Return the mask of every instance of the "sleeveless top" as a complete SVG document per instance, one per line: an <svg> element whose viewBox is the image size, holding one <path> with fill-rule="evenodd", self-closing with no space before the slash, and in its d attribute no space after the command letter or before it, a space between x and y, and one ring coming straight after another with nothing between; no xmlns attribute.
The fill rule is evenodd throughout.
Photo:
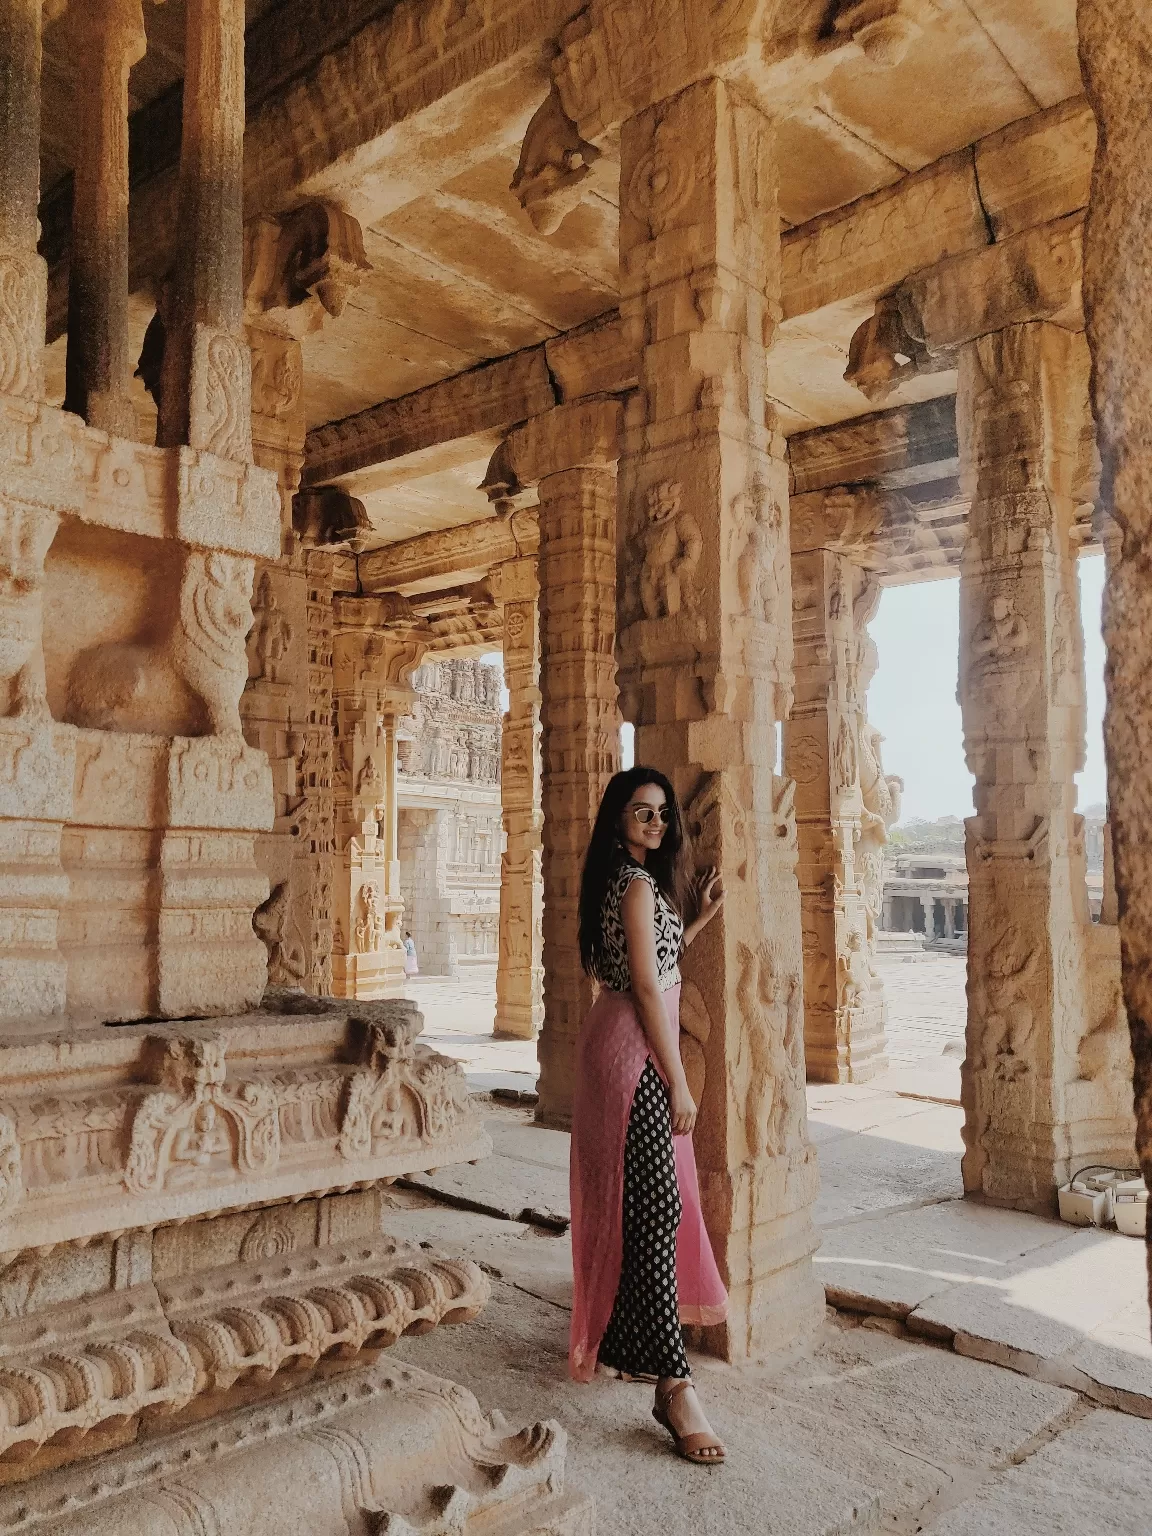
<svg viewBox="0 0 1152 1536"><path fill-rule="evenodd" d="M678 963L683 941L685 923L665 897L654 877L639 863L626 856L617 866L609 880L603 908L602 943L599 967L601 983L615 992L630 992L632 984L628 960L627 942L621 912L624 894L634 879L643 879L651 886L655 899L654 921L658 982L661 992L666 991L681 981Z"/></svg>

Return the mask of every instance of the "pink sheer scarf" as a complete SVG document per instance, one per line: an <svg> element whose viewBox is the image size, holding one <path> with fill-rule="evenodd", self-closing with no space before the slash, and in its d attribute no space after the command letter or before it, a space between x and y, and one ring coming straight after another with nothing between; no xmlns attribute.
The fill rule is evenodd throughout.
<svg viewBox="0 0 1152 1536"><path fill-rule="evenodd" d="M594 1374L599 1346L612 1312L621 1274L624 1146L634 1093L650 1053L631 995L603 989L582 1025L578 1042L570 1168L574 1293L570 1340L570 1373L575 1380L588 1381ZM727 1299L702 1216L692 1137L674 1138L677 1178L684 1213L677 1236L677 1277L680 1318L683 1323L714 1324L725 1319ZM663 995L672 1024L678 1024L679 984Z"/></svg>

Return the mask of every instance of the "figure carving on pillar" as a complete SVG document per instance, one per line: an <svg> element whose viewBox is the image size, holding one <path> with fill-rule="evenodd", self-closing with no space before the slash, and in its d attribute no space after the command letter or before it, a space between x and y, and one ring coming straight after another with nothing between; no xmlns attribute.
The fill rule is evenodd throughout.
<svg viewBox="0 0 1152 1536"><path fill-rule="evenodd" d="M864 900L868 963L875 975L876 936L881 927L883 899L883 848L887 844L891 828L899 821L903 783L900 777L885 775L881 755L882 734L864 719L860 728L860 785L862 804L860 827L857 839L857 872Z"/></svg>
<svg viewBox="0 0 1152 1536"><path fill-rule="evenodd" d="M638 585L639 607L644 617L650 620L676 616L683 610L689 614L694 612L696 601L695 577L702 551L702 538L695 519L682 509L682 488L678 482L664 481L649 488L646 498L646 518L641 534L643 556Z"/></svg>
<svg viewBox="0 0 1152 1536"><path fill-rule="evenodd" d="M355 929L356 945L358 952L365 954L373 953L379 950L383 931L383 923L379 908L379 889L373 882L361 886L359 898L360 913L356 921Z"/></svg>
<svg viewBox="0 0 1152 1536"><path fill-rule="evenodd" d="M253 917L253 929L268 950L268 981L271 986L297 987L302 983L308 972L306 951L300 937L291 931L295 926L295 915L292 909L292 895L290 883L286 881L278 885L264 904L257 909Z"/></svg>
<svg viewBox="0 0 1152 1536"><path fill-rule="evenodd" d="M264 569L258 583L256 600L252 607L254 623L248 638L254 649L256 669L251 675L253 680L264 680L275 683L289 680L284 674L293 637L293 629L280 609L269 570Z"/></svg>
<svg viewBox="0 0 1152 1536"><path fill-rule="evenodd" d="M746 611L766 624L774 625L777 621L780 592L776 569L782 530L781 511L764 483L756 480L747 494L740 497L735 512L743 543L737 565L737 575L742 603Z"/></svg>

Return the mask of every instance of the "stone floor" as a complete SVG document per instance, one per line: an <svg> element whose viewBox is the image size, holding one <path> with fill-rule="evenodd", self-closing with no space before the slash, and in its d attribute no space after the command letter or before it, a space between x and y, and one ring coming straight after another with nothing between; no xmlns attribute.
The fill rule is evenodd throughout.
<svg viewBox="0 0 1152 1536"><path fill-rule="evenodd" d="M533 1126L529 1110L492 1104L493 1157L473 1168L447 1169L394 1190L389 1225L397 1234L471 1254L494 1275L494 1301L477 1324L401 1344L409 1360L462 1382L511 1417L555 1416L572 1432L571 1479L597 1496L603 1531L812 1536L861 1530L940 1536L1146 1536L1152 1528L1152 1365L1142 1243L978 1205L961 1199L958 1071L963 1038L964 962L951 955L883 959L890 1004L890 1073L864 1086L809 1088L810 1126L821 1164L819 1272L834 1305L813 1355L784 1366L731 1369L704 1358L694 1362L702 1390L733 1455L723 1470L705 1471L677 1463L650 1417L644 1388L603 1381L581 1388L565 1378L565 1350L572 1277L566 1236L568 1137ZM491 1040L492 984L474 974L463 984L420 979L411 990L426 1012L425 1039L465 1061L474 1089L530 1085L535 1073L532 1045Z"/></svg>

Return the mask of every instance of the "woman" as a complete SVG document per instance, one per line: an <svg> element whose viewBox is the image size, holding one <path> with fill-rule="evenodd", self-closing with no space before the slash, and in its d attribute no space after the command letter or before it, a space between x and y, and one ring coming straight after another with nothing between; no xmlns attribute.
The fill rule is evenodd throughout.
<svg viewBox="0 0 1152 1536"><path fill-rule="evenodd" d="M404 964L404 973L406 977L412 977L419 974L419 970L415 943L410 931L405 931L403 938L403 946L405 955Z"/></svg>
<svg viewBox="0 0 1152 1536"><path fill-rule="evenodd" d="M575 1380L590 1380L598 1363L626 1377L656 1380L654 1416L673 1436L678 1454L698 1464L718 1464L726 1455L697 1401L684 1348L681 1322L712 1324L724 1318L727 1300L702 1219L691 1135L697 1114L679 1055L679 955L718 911L724 895L715 870L704 872L691 888L681 813L670 781L652 768L637 767L614 776L605 791L584 865L579 922L582 964L602 989L580 1032L572 1131L571 1174L574 1292L569 1368ZM697 915L686 928L683 913L691 900Z"/></svg>

